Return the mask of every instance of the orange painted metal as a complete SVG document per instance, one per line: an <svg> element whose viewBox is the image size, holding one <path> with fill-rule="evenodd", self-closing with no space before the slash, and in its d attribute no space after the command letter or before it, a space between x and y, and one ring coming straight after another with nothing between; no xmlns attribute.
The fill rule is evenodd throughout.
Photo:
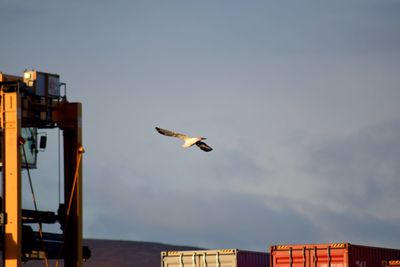
<svg viewBox="0 0 400 267"><path fill-rule="evenodd" d="M2 123L1 127L3 130L3 154L4 156L2 173L3 175L4 192L8 192L4 196L4 209L6 212L4 228L4 258L5 266L10 267L21 267L21 245L22 235L21 212L21 159L19 138L21 134L21 121L20 98L18 92L8 92L10 93L1 92L1 99Z"/></svg>
<svg viewBox="0 0 400 267"><path fill-rule="evenodd" d="M388 261L383 261L382 263L382 267L400 267L400 260L392 260Z"/></svg>
<svg viewBox="0 0 400 267"><path fill-rule="evenodd" d="M395 249L356 245L348 243L339 243L337 244L311 244L289 245L274 245L270 247L270 255L271 267L378 267L382 266L382 261L387 260L392 260L400 258L400 249Z"/></svg>

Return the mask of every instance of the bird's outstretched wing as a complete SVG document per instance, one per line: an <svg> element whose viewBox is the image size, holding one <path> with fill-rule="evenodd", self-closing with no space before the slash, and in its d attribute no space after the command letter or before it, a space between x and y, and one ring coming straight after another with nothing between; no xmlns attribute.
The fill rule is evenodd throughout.
<svg viewBox="0 0 400 267"><path fill-rule="evenodd" d="M196 145L202 150L206 152L209 152L213 150L212 148L205 143L201 141L197 141L199 142L196 142Z"/></svg>
<svg viewBox="0 0 400 267"><path fill-rule="evenodd" d="M178 133L168 130L157 127L154 128L158 131L156 132L158 132L163 135L171 137L176 137L180 139L184 140L188 138L188 136L183 134Z"/></svg>

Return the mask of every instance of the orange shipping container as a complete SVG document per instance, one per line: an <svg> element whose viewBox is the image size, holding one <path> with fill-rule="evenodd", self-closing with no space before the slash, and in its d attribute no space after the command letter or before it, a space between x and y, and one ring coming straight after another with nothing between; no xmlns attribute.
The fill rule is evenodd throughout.
<svg viewBox="0 0 400 267"><path fill-rule="evenodd" d="M394 260L390 261L384 261L382 265L384 267L400 267L400 260Z"/></svg>
<svg viewBox="0 0 400 267"><path fill-rule="evenodd" d="M337 244L313 244L291 245L275 245L270 247L270 266L273 267L381 267L384 260L395 260L400 258L400 249L394 249L357 245L346 243L341 243Z"/></svg>

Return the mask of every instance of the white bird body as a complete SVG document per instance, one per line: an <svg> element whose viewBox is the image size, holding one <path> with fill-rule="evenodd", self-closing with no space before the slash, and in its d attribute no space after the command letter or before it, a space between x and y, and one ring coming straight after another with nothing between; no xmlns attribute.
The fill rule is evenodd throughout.
<svg viewBox="0 0 400 267"><path fill-rule="evenodd" d="M182 145L183 148L187 148L196 145L201 149L206 152L210 152L213 149L205 143L201 141L207 139L203 137L191 137L184 134L178 133L168 130L157 127L155 127L158 132L163 135L171 137L175 137L180 139L185 142Z"/></svg>
<svg viewBox="0 0 400 267"><path fill-rule="evenodd" d="M192 146L198 142L199 141L204 140L204 138L198 137L191 138L189 137L184 140L184 144L182 144L182 147L187 148Z"/></svg>

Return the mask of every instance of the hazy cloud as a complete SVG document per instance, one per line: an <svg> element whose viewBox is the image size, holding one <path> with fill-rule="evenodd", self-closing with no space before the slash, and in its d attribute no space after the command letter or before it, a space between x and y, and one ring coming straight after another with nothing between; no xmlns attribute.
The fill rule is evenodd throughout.
<svg viewBox="0 0 400 267"><path fill-rule="evenodd" d="M310 161L310 173L320 178L321 193L327 202L335 203L342 212L351 210L355 213L359 213L378 218L381 220L386 219L400 219L400 214L395 207L400 200L400 198L397 192L400 188L400 183L398 177L400 169L400 147L397 141L400 136L400 120L394 120L362 129L350 136L339 139L327 141L313 148Z"/></svg>

